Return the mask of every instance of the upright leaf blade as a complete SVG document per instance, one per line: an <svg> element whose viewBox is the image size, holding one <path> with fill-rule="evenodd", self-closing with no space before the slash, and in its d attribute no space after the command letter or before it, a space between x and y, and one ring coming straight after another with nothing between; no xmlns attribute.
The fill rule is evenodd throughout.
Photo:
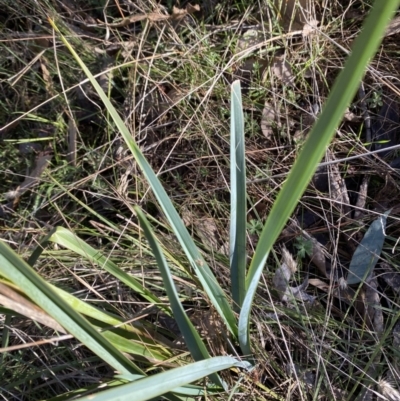
<svg viewBox="0 0 400 401"><path fill-rule="evenodd" d="M247 211L246 202L246 177L245 156L244 133L244 123L241 92L240 81L236 81L232 84L231 91L231 139L230 152L231 196L230 235L230 263L231 277L232 295L235 306L240 311L245 295L246 257L246 216Z"/></svg>
<svg viewBox="0 0 400 401"><path fill-rule="evenodd" d="M384 33L387 25L399 4L399 0L389 0L385 1L377 0L365 23L364 28L354 43L352 52L334 85L321 115L311 131L276 200L264 227L261 235L247 275L246 282L247 291L239 319L239 340L243 353L247 354L251 353L249 329L250 314L253 300L265 262L271 249L312 177L323 155L337 128L346 109L354 96L369 60L373 57Z"/></svg>

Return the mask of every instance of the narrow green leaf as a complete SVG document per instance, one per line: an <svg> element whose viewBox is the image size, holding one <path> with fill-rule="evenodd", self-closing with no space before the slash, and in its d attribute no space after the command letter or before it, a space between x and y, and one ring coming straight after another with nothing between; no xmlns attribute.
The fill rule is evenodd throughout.
<svg viewBox="0 0 400 401"><path fill-rule="evenodd" d="M194 382L202 378L210 375L218 371L235 366L243 366L243 362L238 362L235 358L228 356L217 357L193 363L192 364L170 370L156 375L132 382L118 387L85 397L77 398L81 401L144 401L159 396L175 389L189 383Z"/></svg>
<svg viewBox="0 0 400 401"><path fill-rule="evenodd" d="M387 25L399 4L399 0L389 0L385 1L377 0L374 4L372 11L366 20L363 30L354 43L352 52L334 85L322 113L311 131L276 200L264 227L261 235L247 275L246 282L247 291L239 319L239 340L243 353L247 354L251 353L249 333L249 322L252 304L259 280L270 250L278 237L313 175L321 159L337 128L346 109L354 96L369 60L373 57L384 33Z"/></svg>
<svg viewBox="0 0 400 401"><path fill-rule="evenodd" d="M163 303L150 291L143 287L140 282L119 268L116 264L79 238L70 231L62 227L58 227L53 229L48 238L48 241L56 243L84 257L92 262L97 264L102 268L131 288L138 294L142 296L152 304L159 305L160 308L163 308Z"/></svg>
<svg viewBox="0 0 400 401"><path fill-rule="evenodd" d="M232 296L235 304L235 308L239 311L242 305L245 295L246 261L246 221L247 223L246 184L245 149L244 140L244 123L241 94L240 81L236 81L232 84L231 93L231 132L230 161L231 165L230 169L231 179L231 211L230 234L230 262L231 276Z"/></svg>
<svg viewBox="0 0 400 401"><path fill-rule="evenodd" d="M122 352L125 352L134 355L136 355L151 359L153 363L164 361L166 357L154 349L154 347L147 346L137 341L130 339L124 337L111 331L104 331L100 333L117 349Z"/></svg>
<svg viewBox="0 0 400 401"><path fill-rule="evenodd" d="M75 310L81 314L87 316L111 326L116 326L131 333L141 335L142 333L136 328L128 324L124 324L124 322L119 318L109 313L103 311L99 309L92 305L85 302L63 290L52 285L51 284L52 289L66 302Z"/></svg>
<svg viewBox="0 0 400 401"><path fill-rule="evenodd" d="M146 356L160 361L164 361L172 356L168 350L155 342L147 333L148 329L141 330L125 323L120 319L102 311L95 307L54 286L50 287L72 308L79 313L92 318L99 322L103 322L105 326L113 326L118 327L119 331L124 333L124 336L107 331L100 333L105 336L118 350L141 356ZM131 344L125 343L128 340ZM157 336L161 337L158 333ZM112 333L110 335L106 333Z"/></svg>
<svg viewBox="0 0 400 401"><path fill-rule="evenodd" d="M347 277L347 284L351 285L360 283L363 280L368 277L371 272L374 268L382 251L385 236L385 232L387 217L390 212L389 210L372 223L356 250L350 263L348 276Z"/></svg>
<svg viewBox="0 0 400 401"><path fill-rule="evenodd" d="M98 322L104 323L102 327L109 326L113 326L118 327L119 332L123 332L125 336L137 342L136 346L141 344L143 350L138 349L137 355L143 355L143 352L148 351L155 352L153 358L164 360L170 358L172 355L166 348L161 346L162 343L169 344L169 341L162 336L160 334L150 330L149 327L143 328L139 327L135 327L129 324L124 323L120 318L110 313L101 310L92 305L81 300L61 289L53 285L48 283L52 290L60 297L73 309L81 314L91 318ZM20 287L0 278L0 281L9 286L13 286L17 290L24 292ZM163 354L159 354L162 349ZM158 343L154 342L157 338Z"/></svg>
<svg viewBox="0 0 400 401"><path fill-rule="evenodd" d="M210 356L201 338L191 322L183 308L176 290L169 267L165 259L161 249L143 212L138 207L134 207L147 240L149 243L158 264L168 298L170 302L173 313L186 344L194 360L198 361L210 358ZM210 377L217 385L223 387L223 384L218 375L215 374Z"/></svg>
<svg viewBox="0 0 400 401"><path fill-rule="evenodd" d="M188 384L181 387L177 387L173 389L174 394L186 396L198 397L204 395L208 394L209 395L214 393L218 393L221 391L219 388L215 387L205 389L204 387L193 385ZM119 378L130 382L144 378L146 376L134 374L130 375L118 375L114 377L115 379ZM118 383L121 384L126 384L124 383Z"/></svg>
<svg viewBox="0 0 400 401"><path fill-rule="evenodd" d="M2 241L0 241L0 274L8 280L22 288L29 298L33 301L52 317L70 333L116 370L124 374L136 372L143 373L99 333L78 313L62 300L44 280L23 260L7 245Z"/></svg>
<svg viewBox="0 0 400 401"><path fill-rule="evenodd" d="M108 381L103 379L101 384L95 384L85 387L70 391L61 395L46 400L49 401L66 401L78 399L79 395L92 393L98 391L99 387L108 389L127 384L127 380L130 382L144 378L146 376L140 375L133 375L129 376L117 375L116 377ZM168 393L162 396L168 400L175 401L197 401L200 396L206 395L210 396L210 394L220 392L220 390L211 388L205 389L203 387L191 385L188 385L180 387L174 389L174 393ZM190 398L195 397L197 398Z"/></svg>
<svg viewBox="0 0 400 401"><path fill-rule="evenodd" d="M49 20L53 27L59 34L61 39L78 63L98 94L118 129L143 172L171 226L189 260L190 264L211 301L233 335L237 338L237 329L236 320L233 311L230 306L226 295L218 283L212 271L207 264L175 209L165 190L162 186L157 176L153 171L134 140L132 136L114 107L94 77L78 55L66 39L57 28L52 20Z"/></svg>

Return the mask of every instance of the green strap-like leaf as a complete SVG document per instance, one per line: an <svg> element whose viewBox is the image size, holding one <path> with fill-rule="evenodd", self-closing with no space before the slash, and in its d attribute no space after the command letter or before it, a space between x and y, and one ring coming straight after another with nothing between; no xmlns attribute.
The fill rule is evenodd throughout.
<svg viewBox="0 0 400 401"><path fill-rule="evenodd" d="M59 34L63 42L76 60L83 71L88 78L104 104L127 145L150 185L163 211L189 260L190 264L211 301L233 335L237 338L237 329L236 320L233 311L230 306L226 295L218 283L212 271L207 264L175 209L167 194L156 175L138 147L132 136L114 107L94 77L78 55L66 39L59 31L52 20L49 20L53 27Z"/></svg>
<svg viewBox="0 0 400 401"><path fill-rule="evenodd" d="M186 344L194 360L198 361L210 358L210 356L201 338L191 322L183 308L181 303L173 281L171 272L160 247L143 212L138 207L134 207L145 235L152 249L161 273L166 293L170 302L173 313ZM223 384L218 375L214 374L211 377L216 384L223 387Z"/></svg>
<svg viewBox="0 0 400 401"><path fill-rule="evenodd" d="M65 328L70 333L116 370L124 374L137 372L143 373L98 332L78 313L61 299L45 281L23 260L7 245L2 241L0 241L0 274L13 283L17 284L27 295L33 301Z"/></svg>
<svg viewBox="0 0 400 401"><path fill-rule="evenodd" d="M247 293L242 308L239 320L239 339L242 350L246 355L251 353L249 333L249 322L252 303L259 280L270 250L281 232L312 177L341 120L344 113L354 96L359 85L369 60L373 57L384 33L387 25L399 4L399 0L376 0L370 14L367 19L360 35L354 42L352 52L334 85L321 115L312 129L275 202L264 227L261 235L246 278Z"/></svg>
<svg viewBox="0 0 400 401"><path fill-rule="evenodd" d="M144 401L161 395L173 390L186 384L194 382L202 378L210 375L218 371L235 366L242 366L242 362L238 362L235 358L228 356L212 358L174 369L149 377L108 390L95 394L86 397L78 398L79 401Z"/></svg>
<svg viewBox="0 0 400 401"><path fill-rule="evenodd" d="M241 93L240 81L236 81L232 84L231 93L231 138L230 155L231 193L230 238L230 261L231 277L232 295L235 306L239 311L242 305L245 295L246 261L246 220L247 222L246 187L245 150L244 139L244 124Z"/></svg>
<svg viewBox="0 0 400 401"><path fill-rule="evenodd" d="M164 395L165 399L174 400L194 401L199 400L199 397L203 396L207 396L209 397L215 393L219 393L221 389L215 388L206 388L203 386L188 385L174 388L175 398L171 397L171 393ZM108 389L127 384L127 381L131 382L142 379L146 376L140 375L118 375L109 381L103 380L101 386ZM66 401L76 399L81 394L87 394L96 391L98 388L99 384L95 384L81 389L71 391L62 395L52 398L46 401Z"/></svg>

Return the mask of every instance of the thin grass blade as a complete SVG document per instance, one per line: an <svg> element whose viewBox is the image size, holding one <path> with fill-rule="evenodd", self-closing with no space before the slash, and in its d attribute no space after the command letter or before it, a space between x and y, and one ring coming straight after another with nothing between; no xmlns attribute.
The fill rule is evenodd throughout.
<svg viewBox="0 0 400 401"><path fill-rule="evenodd" d="M156 175L142 153L119 115L92 74L66 39L57 28L53 21L48 19L52 26L59 34L63 42L76 60L83 71L88 78L98 94L118 129L143 172L183 249L189 260L191 266L211 301L233 335L237 338L237 326L235 317L232 309L224 292L218 283L212 271L207 264L199 250L196 246L189 233Z"/></svg>
<svg viewBox="0 0 400 401"><path fill-rule="evenodd" d="M321 115L314 126L305 143L297 159L272 208L262 232L246 278L246 286L247 290L239 320L239 340L242 350L246 355L251 353L249 333L249 322L252 304L262 271L271 249L312 177L341 120L344 113L351 101L359 85L369 61L374 55L389 22L399 4L399 0L391 0L385 1L377 0L370 14L367 18L363 30L354 43L351 55L346 62L334 85Z"/></svg>
<svg viewBox="0 0 400 401"><path fill-rule="evenodd" d="M236 81L232 84L231 91L231 134L230 159L231 189L230 255L230 261L232 296L235 304L235 308L239 311L242 305L245 295L246 261L246 223L247 219L246 190L246 175L245 156L244 133L244 123L241 92L240 81Z"/></svg>

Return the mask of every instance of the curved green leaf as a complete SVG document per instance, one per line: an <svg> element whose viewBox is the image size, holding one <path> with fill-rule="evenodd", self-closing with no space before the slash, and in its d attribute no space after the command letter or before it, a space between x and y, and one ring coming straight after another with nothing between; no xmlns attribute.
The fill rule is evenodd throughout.
<svg viewBox="0 0 400 401"><path fill-rule="evenodd" d="M247 291L239 319L239 340L243 353L247 354L251 353L249 329L250 314L253 300L265 262L271 249L312 177L321 159L358 87L368 63L375 53L383 35L387 25L399 4L399 0L389 0L385 1L377 0L370 14L367 18L362 32L354 42L352 52L334 85L321 115L312 129L275 202L269 215L261 235L247 275L246 282Z"/></svg>
<svg viewBox="0 0 400 401"><path fill-rule="evenodd" d="M120 351L128 353L134 355L136 355L151 359L154 364L158 361L163 361L167 358L163 354L159 353L154 347L148 346L136 340L129 339L122 336L111 331L104 331L100 333L112 344Z"/></svg>
<svg viewBox="0 0 400 401"><path fill-rule="evenodd" d="M210 375L218 371L235 366L248 367L233 357L227 356L222 357L217 357L193 363L192 364L170 370L159 374L135 381L118 387L85 397L77 398L81 401L144 401L156 397L183 386L188 383L194 382L202 378Z"/></svg>
<svg viewBox="0 0 400 401"><path fill-rule="evenodd" d="M173 401L177 400L181 401L183 398L185 401L198 400L202 396L207 396L209 397L214 394L222 392L220 388L208 388L201 386L191 385L189 384L184 386L173 388L173 394L169 393L164 395L165 398ZM100 384L108 389L127 384L127 382L131 382L145 378L147 376L139 375L117 375L109 381L105 380ZM46 401L65 401L75 399L81 394L86 394L98 390L99 384L71 391L60 396L55 397ZM195 398L186 398L188 397L197 397Z"/></svg>

